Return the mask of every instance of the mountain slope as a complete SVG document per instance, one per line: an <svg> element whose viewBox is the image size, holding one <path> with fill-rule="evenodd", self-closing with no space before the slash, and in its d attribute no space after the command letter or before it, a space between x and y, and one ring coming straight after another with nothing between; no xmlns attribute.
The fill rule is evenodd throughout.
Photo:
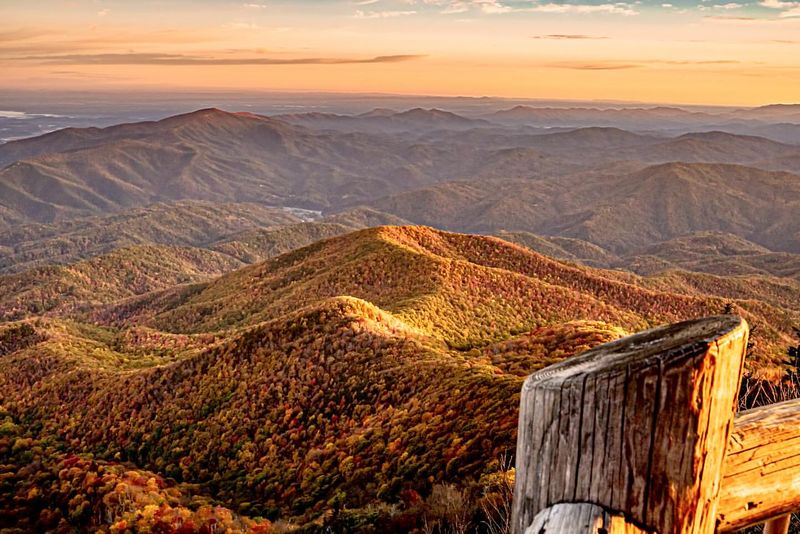
<svg viewBox="0 0 800 534"><path fill-rule="evenodd" d="M428 166L428 161L409 161L400 154L405 145L398 141L355 134L326 135L258 115L226 113L218 110L204 110L123 129L101 142L70 150L54 152L50 145L50 136L26 141L30 145L39 144L38 155L12 163L0 171L0 204L32 220L47 222L100 212L106 212L163 201L187 199L222 201L255 201L277 206L323 207L349 200L372 198L381 192L397 190L433 181L414 165Z"/></svg>
<svg viewBox="0 0 800 534"><path fill-rule="evenodd" d="M188 484L234 510L271 519L282 517L318 530L327 524L346 531L349 519L390 533L422 528L420 496L428 496L436 484L454 484L480 499L492 492L487 478L505 474L496 459L514 448L519 390L526 374L595 345L648 326L718 312L728 301L760 331L752 365L765 369L788 342L798 309L782 309L755 298L737 279L644 277L565 264L496 238L455 234L419 227L379 227L331 238L206 282L133 296L109 295L117 301L90 309L54 309L49 317L0 326L0 383L6 411L35 430L39 439L58 440L72 453L92 453L97 460L131 462L162 477ZM85 267L72 267L77 274L89 273Z"/></svg>
<svg viewBox="0 0 800 534"><path fill-rule="evenodd" d="M110 253L70 265L41 267L20 273L0 276L0 321L20 319L35 314L67 312L171 287L180 284L203 281L239 267L243 264L230 256L207 250L167 246L144 245L117 249Z"/></svg>
<svg viewBox="0 0 800 534"><path fill-rule="evenodd" d="M135 208L110 215L83 218L49 224L35 224L19 225L0 233L0 272L17 272L41 265L72 263L87 258L110 252L117 248L151 244L187 246L204 246L242 231L270 226L298 223L301 219L285 210L248 203L235 204L194 201L184 201L176 203L151 205L143 208Z"/></svg>
<svg viewBox="0 0 800 534"><path fill-rule="evenodd" d="M719 298L712 292L691 291L691 296L669 291L666 285L623 272L594 270L585 267L566 265L496 238L452 234L419 227L383 227L363 230L317 243L258 265L247 267L186 291L154 294L100 309L92 317L119 325L134 323L179 333L218 331L247 326L277 318L289 312L334 297L346 295L365 300L392 314L411 330L451 347L464 349L492 343L535 326L580 319L605 321L630 331L684 318L712 314L723 307L724 299L736 298L729 289ZM765 328L765 339L770 339L763 356L779 347L768 344L788 340L791 319L761 300L758 314L779 317ZM745 300L754 298L751 291L742 289L742 314L749 307ZM760 323L768 321L750 317Z"/></svg>
<svg viewBox="0 0 800 534"><path fill-rule="evenodd" d="M780 165L781 161L800 155L800 147L781 143L760 137L740 135L717 131L684 134L676 138L648 146L645 151L637 148L620 150L619 157L651 162L724 163L748 165L779 170L800 171L798 167Z"/></svg>
<svg viewBox="0 0 800 534"><path fill-rule="evenodd" d="M265 260L302 247L320 240L348 233L357 227L334 223L318 222L307 222L268 228L245 231L213 244L209 248L237 259L243 263L249 264Z"/></svg>
<svg viewBox="0 0 800 534"><path fill-rule="evenodd" d="M632 127L644 129L661 128L679 125L712 123L719 120L715 115L688 111L678 108L659 107L649 108L623 108L619 109L609 108L604 109L592 108L539 108L520 105L509 109L496 112L490 116L494 120L512 123L521 123L542 126L603 126Z"/></svg>
<svg viewBox="0 0 800 534"><path fill-rule="evenodd" d="M307 127L264 116L207 109L158 121L123 125L102 129L67 130L5 144L0 149L0 190L0 223L6 227L24 222L54 222L129 209L161 202L200 200L219 202L256 202L264 205L330 212L373 202L380 197L427 189L445 181L472 182L542 179L605 171L612 173L641 169L648 163L674 163L741 164L763 169L799 171L800 147L760 138L715 131L690 133L673 138L597 126L549 133L524 127L495 125L437 110L414 109L399 113L383 112L348 118L312 115L301 120ZM387 131L352 132L326 129L325 120L351 122L390 122L415 131L401 136ZM484 208L490 212L507 212L524 207L498 198L493 205ZM516 230L542 232L536 227L512 227ZM675 115L671 110L649 111L656 114ZM467 229L465 217L457 227ZM571 222L559 221L557 227Z"/></svg>
<svg viewBox="0 0 800 534"><path fill-rule="evenodd" d="M722 275L773 275L779 277L800 279L800 257L796 254L773 252L766 248L733 235L720 232L702 232L680 237L647 247L611 264L626 268L642 274L650 274L670 269L678 269Z"/></svg>
<svg viewBox="0 0 800 534"><path fill-rule="evenodd" d="M497 456L507 449L516 426L515 400L522 378L495 373L495 367L436 351L403 331L402 326L366 302L341 297L257 327L232 338L218 347L162 365L127 374L101 369L84 357L50 359L29 350L0 361L0 383L5 391L14 392L9 409L17 414L36 409L46 434L56 433L78 450L92 450L103 457L117 456L159 469L169 477L199 483L212 490L216 497L240 507L245 501L253 514L315 517L327 508L326 501L341 493L348 508L395 497L405 488L426 492L432 480L457 480L485 472L484 458ZM471 406L476 413L486 414L469 427L453 415L456 406ZM29 396L20 384L29 379L38 384L36 397ZM37 348L40 354L47 352L48 341ZM93 410L79 409L79 402L94 406Z"/></svg>
<svg viewBox="0 0 800 534"><path fill-rule="evenodd" d="M551 236L541 236L527 232L519 232L499 231L496 235L505 240L522 245L546 256L561 260L573 261L585 265L597 267L609 267L620 262L619 257L596 245L579 239Z"/></svg>
<svg viewBox="0 0 800 534"><path fill-rule="evenodd" d="M314 112L306 113L275 115L274 118L290 123L318 130L330 129L346 132L384 133L397 133L402 132L411 133L434 130L465 130L475 128L491 126L491 122L480 119L471 119L440 109L430 109L414 108L400 112L389 110L376 110L358 115L342 115Z"/></svg>
<svg viewBox="0 0 800 534"><path fill-rule="evenodd" d="M451 182L386 197L370 203L376 208L414 222L452 230L489 233L504 230L582 239L618 254L624 254L654 243L700 231L721 231L731 233L776 251L800 252L800 222L796 215L800 209L800 175L767 171L735 165L667 163L624 174L584 173L544 180L508 180Z"/></svg>

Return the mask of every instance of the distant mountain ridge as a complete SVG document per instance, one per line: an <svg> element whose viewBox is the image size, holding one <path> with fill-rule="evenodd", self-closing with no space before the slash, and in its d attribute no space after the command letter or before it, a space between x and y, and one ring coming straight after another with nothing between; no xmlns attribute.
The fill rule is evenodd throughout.
<svg viewBox="0 0 800 534"><path fill-rule="evenodd" d="M0 223L7 227L24 222L50 222L123 210L159 202L198 200L217 202L256 202L275 207L285 206L330 211L370 202L382 196L422 188L453 180L531 178L566 175L625 162L632 165L662 162L734 163L775 170L800 171L800 147L756 137L719 132L700 132L669 138L659 135L635 133L612 127L591 127L551 133L506 129L441 110L414 109L395 113L383 112L365 117L346 117L314 114L293 116L306 127L250 113L228 113L213 108L156 121L91 129L69 129L0 146L0 162L8 164L0 170ZM407 137L390 134L325 130L319 121L395 121L414 134Z"/></svg>
<svg viewBox="0 0 800 534"><path fill-rule="evenodd" d="M24 222L51 222L175 200L201 200L217 202L258 202L269 205L322 209L355 204L387 193L436 182L461 173L469 174L481 161L486 151L462 148L456 151L376 135L316 132L275 119L244 113L235 114L209 109L157 121L98 129L61 131L0 146L0 160L8 164L0 172L0 223L7 226ZM451 120L450 115L436 112L435 119Z"/></svg>
<svg viewBox="0 0 800 534"><path fill-rule="evenodd" d="M0 146L0 487L0 529L100 531L164 530L162 519L179 529L279 532L427 532L443 495L468 510L472 523L487 526L513 484L512 459L518 422L519 391L529 374L596 346L656 325L732 311L756 327L746 369L756 379L781 377L800 315L800 144L751 135L755 128L792 140L794 107L699 112L663 107L612 110L519 108L492 116L455 113L427 106L402 110L381 109L353 115L312 112L271 117L206 109L165 119L100 129L69 129ZM547 127L535 121L574 121L576 125Z"/></svg>
<svg viewBox="0 0 800 534"><path fill-rule="evenodd" d="M0 148L0 159L14 159L21 151L37 155L11 163L0 171L0 196L4 207L31 219L46 222L95 213L112 211L166 200L256 201L272 205L305 207L326 206L346 198L369 198L380 192L432 181L425 173L401 155L402 147L399 143L356 136L331 136L319 134L273 119L246 114L233 114L211 109L149 123L111 128L111 139L98 143L93 132L91 143L86 143L83 135L70 134L70 140L58 143L56 152L51 152L50 141L56 134L25 141L8 143Z"/></svg>
<svg viewBox="0 0 800 534"><path fill-rule="evenodd" d="M404 111L397 111L385 109L377 109L357 115L342 115L338 114L310 112L304 113L274 115L273 118L313 129L327 129L345 132L357 132L379 134L391 134L405 132L413 132L423 128L437 130L451 130L460 131L475 128L482 128L494 126L491 122L484 119L466 117L447 111L435 108L429 109L414 108Z"/></svg>
<svg viewBox="0 0 800 534"><path fill-rule="evenodd" d="M776 251L800 252L800 223L796 215L800 209L800 176L782 172L772 172L735 165L687 163L664 163L625 174L586 173L546 180L529 181L511 180L450 182L387 197L370 204L378 209L418 223L459 231L490 233L503 230L531 232L544 235L577 238L598 245L617 254L624 254L653 243L700 231L723 231L735 234Z"/></svg>
<svg viewBox="0 0 800 534"><path fill-rule="evenodd" d="M0 171L0 269L46 261L47 254L67 261L104 251L97 238L77 237L65 222L112 214L122 215L156 203L192 202L239 205L260 214L244 225L221 225L231 233L293 222L287 216L323 212L325 216L363 205L398 218L394 222L413 222L452 230L489 233L507 231L584 240L622 257L646 245L702 231L727 231L775 251L796 252L797 174L777 171L800 171L800 146L721 131L701 131L672 136L659 132L633 132L608 125L548 132L493 124L436 109L378 110L357 117L315 113L293 115L293 120L310 122L307 127L249 113L229 113L211 108L152 122L121 125L102 129L66 130L0 146L0 161L14 161ZM351 132L320 129L319 120L377 123L388 120L407 128L407 134ZM51 241L8 238L21 224L34 222L53 223L66 234ZM219 217L191 207L168 214L178 226L192 226ZM671 117L697 113L669 108L615 110L634 117L645 114ZM116 238L98 228L98 235L107 235L106 251L119 244L163 243L146 238ZM196 246L201 240L174 237L163 244ZM226 236L214 230L202 246ZM253 259L262 257L255 250L240 252ZM149 231L129 226L133 233L144 235Z"/></svg>

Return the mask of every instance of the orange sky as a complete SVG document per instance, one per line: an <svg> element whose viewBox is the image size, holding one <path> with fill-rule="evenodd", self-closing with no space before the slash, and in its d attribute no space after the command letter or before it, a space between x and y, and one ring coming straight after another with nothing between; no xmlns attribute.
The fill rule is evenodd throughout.
<svg viewBox="0 0 800 534"><path fill-rule="evenodd" d="M635 1L626 3L475 0L340 0L237 2L225 0L52 0L28 1L4 0L0 8L0 87L65 88L205 88L368 92L576 99L610 99L661 102L756 105L800 101L800 2L777 0L726 3L704 0L669 4Z"/></svg>

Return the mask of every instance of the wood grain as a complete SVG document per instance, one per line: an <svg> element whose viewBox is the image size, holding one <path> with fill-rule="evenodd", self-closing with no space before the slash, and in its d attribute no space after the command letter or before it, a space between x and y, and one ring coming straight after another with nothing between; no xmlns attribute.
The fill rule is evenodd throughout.
<svg viewBox="0 0 800 534"><path fill-rule="evenodd" d="M763 534L787 534L790 526L791 514L787 514L766 522L764 528Z"/></svg>
<svg viewBox="0 0 800 534"><path fill-rule="evenodd" d="M608 512L599 506L588 503L565 503L554 505L543 510L536 515L530 527L526 530L524 534L564 534L568 533L581 534L644 534L649 532L629 522L621 515Z"/></svg>
<svg viewBox="0 0 800 534"><path fill-rule="evenodd" d="M515 492L511 530L516 534L525 532L540 512L562 502L588 502L623 515L629 522L659 533L710 533L714 531L722 467L731 430L748 332L746 322L735 316L717 316L653 329L610 343L531 375L526 381L521 396Z"/></svg>
<svg viewBox="0 0 800 534"><path fill-rule="evenodd" d="M718 509L718 531L723 532L734 532L742 528L791 512L800 510L800 398L742 412L736 417L725 462Z"/></svg>

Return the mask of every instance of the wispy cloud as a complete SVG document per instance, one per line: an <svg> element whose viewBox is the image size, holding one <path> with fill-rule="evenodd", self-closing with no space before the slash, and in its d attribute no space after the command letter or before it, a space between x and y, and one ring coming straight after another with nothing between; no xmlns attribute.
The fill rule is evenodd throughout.
<svg viewBox="0 0 800 534"><path fill-rule="evenodd" d="M410 4L421 3L443 6L447 6L443 12L462 12L474 7L486 14L522 13L527 12L581 14L610 14L633 15L639 14L634 8L634 4L621 2L599 4L581 3L563 3L551 2L547 3L527 2L506 2L502 0L406 0Z"/></svg>
<svg viewBox="0 0 800 534"><path fill-rule="evenodd" d="M560 63L551 63L545 66L552 68L595 71L610 70L623 70L640 68L644 65L632 63L597 62L586 63L582 62L562 62Z"/></svg>
<svg viewBox="0 0 800 534"><path fill-rule="evenodd" d="M52 33L44 30L30 29L16 29L18 30L0 31L0 43L5 42L11 42L22 41L51 34Z"/></svg>
<svg viewBox="0 0 800 534"><path fill-rule="evenodd" d="M724 59L720 59L716 60L646 60L646 63L673 65L732 65L741 64L741 61Z"/></svg>
<svg viewBox="0 0 800 534"><path fill-rule="evenodd" d="M560 40L597 40L608 39L608 37L602 36L596 36L580 34L550 34L546 35L535 35L530 38L537 39Z"/></svg>
<svg viewBox="0 0 800 534"><path fill-rule="evenodd" d="M738 21L742 22L753 21L762 21L764 20L755 17L743 16L715 15L708 15L704 17L706 19L724 21Z"/></svg>
<svg viewBox="0 0 800 534"><path fill-rule="evenodd" d="M783 18L791 18L800 17L800 1L767 0L761 0L760 5L767 8L782 10L778 17Z"/></svg>
<svg viewBox="0 0 800 534"><path fill-rule="evenodd" d="M553 68L596 71L611 70L622 70L642 68L654 65L697 66L724 65L739 65L741 62L737 60L721 59L703 60L676 60L654 59L639 59L632 61L613 61L615 60L583 62L579 61L549 63L544 66Z"/></svg>
<svg viewBox="0 0 800 534"><path fill-rule="evenodd" d="M442 6L440 13L443 14L457 14L464 13L470 10L469 2L460 0L453 0Z"/></svg>
<svg viewBox="0 0 800 534"><path fill-rule="evenodd" d="M371 19L390 18L413 15L417 13L415 10L408 10L402 11L398 10L390 11L370 11L366 12L362 10L357 10L354 15L356 18L363 19Z"/></svg>
<svg viewBox="0 0 800 534"><path fill-rule="evenodd" d="M516 10L520 11L550 13L579 14L616 14L628 16L638 15L638 11L630 4L624 3L588 4L565 4L549 3Z"/></svg>
<svg viewBox="0 0 800 534"><path fill-rule="evenodd" d="M156 44L177 45L198 45L218 41L219 37L211 32L195 32L170 29L135 33L120 31L112 32L108 31L92 37L71 38L69 34L43 30L29 30L9 32L0 32L0 57L15 55L53 55L67 51L72 53L105 51L113 49L137 49L140 45L151 46ZM44 40L37 37L47 36L51 39Z"/></svg>
<svg viewBox="0 0 800 534"><path fill-rule="evenodd" d="M236 21L223 24L222 27L227 29L244 30L252 30L260 28L258 25L252 22L239 21Z"/></svg>
<svg viewBox="0 0 800 534"><path fill-rule="evenodd" d="M327 58L321 57L288 59L280 58L251 57L245 58L221 58L174 54L144 53L111 53L107 54L84 54L40 55L9 58L18 61L38 62L53 65L163 65L170 66L255 65L334 65L351 64L394 63L422 59L424 55L389 55L364 58Z"/></svg>

